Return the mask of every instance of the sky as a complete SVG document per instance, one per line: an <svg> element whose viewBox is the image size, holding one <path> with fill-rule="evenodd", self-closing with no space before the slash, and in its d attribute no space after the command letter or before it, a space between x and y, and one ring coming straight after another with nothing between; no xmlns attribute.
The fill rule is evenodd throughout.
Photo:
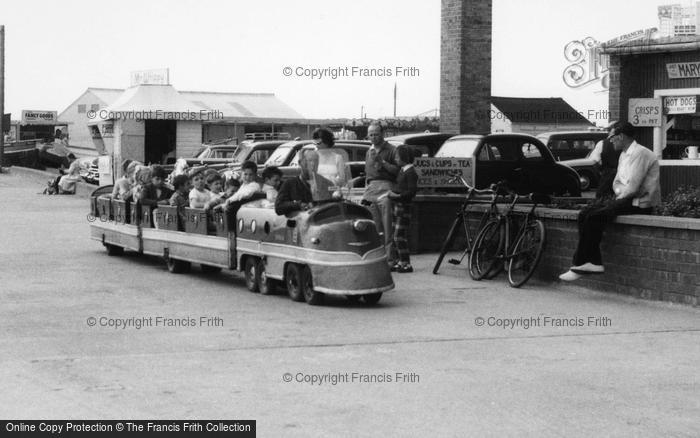
<svg viewBox="0 0 700 438"><path fill-rule="evenodd" d="M63 111L89 87L127 88L131 71L169 67L171 84L178 90L272 93L307 118L387 117L393 115L393 90L397 88L397 116L414 116L439 109L440 45L440 1L358 0L353 2L321 0L259 0L254 2L207 0L125 0L114 2L36 0L5 4L0 11L0 24L5 25L5 110L18 119L22 109ZM569 63L563 53L568 42L591 37L601 42L639 29L658 27L657 6L670 2L641 0L493 0L492 96L561 97L598 124L607 107L607 94L598 82L576 90L565 86L561 75ZM327 70L323 78L310 78L312 69ZM329 77L333 71L347 76ZM363 69L374 69L368 78Z"/></svg>

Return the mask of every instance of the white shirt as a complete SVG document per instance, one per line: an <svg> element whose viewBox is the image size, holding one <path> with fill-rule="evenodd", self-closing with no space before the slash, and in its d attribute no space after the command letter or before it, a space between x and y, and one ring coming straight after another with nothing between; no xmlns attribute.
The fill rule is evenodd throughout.
<svg viewBox="0 0 700 438"><path fill-rule="evenodd" d="M589 158L599 164L602 162L602 155L604 140L600 140L595 146L593 150L589 156Z"/></svg>
<svg viewBox="0 0 700 438"><path fill-rule="evenodd" d="M657 206L661 200L659 178L659 164L656 155L650 150L633 141L626 151L622 152L619 159L617 172L613 184L613 188L617 199L633 198L631 205L642 208Z"/></svg>
<svg viewBox="0 0 700 438"><path fill-rule="evenodd" d="M207 202L211 201L211 192L207 189L199 190L193 187L189 194L189 200L190 208L203 208Z"/></svg>
<svg viewBox="0 0 700 438"><path fill-rule="evenodd" d="M227 204L233 202L241 201L250 197L257 192L261 191L261 187L258 183L253 181L248 183L243 183L240 187L226 202Z"/></svg>

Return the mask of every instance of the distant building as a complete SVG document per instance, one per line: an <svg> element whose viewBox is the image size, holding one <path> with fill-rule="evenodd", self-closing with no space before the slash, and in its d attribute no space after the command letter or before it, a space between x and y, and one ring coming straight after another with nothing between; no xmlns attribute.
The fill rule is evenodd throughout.
<svg viewBox="0 0 700 438"><path fill-rule="evenodd" d="M144 84L125 89L89 88L59 114L59 121L69 123L70 145L80 155L112 154L103 141L97 141L96 121L128 117L133 113L132 120L125 120L124 126L131 126L119 141L143 143L144 136L156 138L170 137L169 141L177 156L189 156L200 148L203 143L228 139L242 141L254 133L256 138L271 137L274 133L287 132L291 138L299 136L308 138L315 127L325 124L325 120L306 119L271 93L242 93L179 91L168 85L154 85ZM192 113L184 120L173 120L179 116L178 112ZM141 152L134 157L127 158L146 159L149 153ZM138 123L133 116L145 119L148 123ZM170 122L171 127L165 127L166 122ZM114 133L107 131L108 138Z"/></svg>
<svg viewBox="0 0 700 438"><path fill-rule="evenodd" d="M674 3L674 4L662 5L658 7L659 29L659 37L690 35L696 35L700 26L698 22L700 15L698 11L700 7L700 1L687 4Z"/></svg>
<svg viewBox="0 0 700 438"><path fill-rule="evenodd" d="M477 117L489 117L491 124L491 132L518 132L536 135L544 132L587 129L596 126L562 99L557 97L549 98L535 98L503 97L491 96L491 109L489 114L477 114Z"/></svg>

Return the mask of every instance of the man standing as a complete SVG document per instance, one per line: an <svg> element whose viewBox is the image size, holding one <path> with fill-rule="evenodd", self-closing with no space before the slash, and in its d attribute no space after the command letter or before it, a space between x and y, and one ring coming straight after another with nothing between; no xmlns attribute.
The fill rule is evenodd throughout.
<svg viewBox="0 0 700 438"><path fill-rule="evenodd" d="M392 233L392 203L388 196L389 192L393 191L400 168L397 164L396 157L396 148L385 140L382 126L378 122L374 122L369 125L368 132L369 139L372 144L366 156L365 173L367 183L362 203L368 206L371 212L378 231L384 235L385 248L390 266L396 261L395 250Z"/></svg>
<svg viewBox="0 0 700 438"><path fill-rule="evenodd" d="M578 221L579 229L579 243L573 259L573 265L570 270L559 276L561 280L572 281L580 278L581 274L600 274L604 272L600 250L600 244L605 226L614 220L616 216L626 214L649 214L655 206L660 203L659 164L656 155L650 150L638 144L634 139L634 127L628 121L614 127L608 138L617 150L621 150L617 172L612 186L615 198L583 210L579 215Z"/></svg>

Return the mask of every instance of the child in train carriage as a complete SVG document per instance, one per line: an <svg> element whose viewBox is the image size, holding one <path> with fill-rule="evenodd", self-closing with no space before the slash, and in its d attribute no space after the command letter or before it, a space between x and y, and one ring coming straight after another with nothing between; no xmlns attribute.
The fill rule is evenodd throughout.
<svg viewBox="0 0 700 438"><path fill-rule="evenodd" d="M213 211L222 211L224 206L224 202L229 198L235 194L240 187L240 180L233 178L227 178L225 184L225 190L219 198L215 201L211 201Z"/></svg>
<svg viewBox="0 0 700 438"><path fill-rule="evenodd" d="M177 212L179 221L178 228L179 230L183 230L186 219L185 211L184 209L189 206L188 194L190 190L190 184L188 176L184 174L180 174L175 176L172 181L172 185L174 186L175 190L171 197L170 196L169 205L172 206L177 207Z"/></svg>
<svg viewBox="0 0 700 438"><path fill-rule="evenodd" d="M133 183L130 194L128 194L124 200L131 200L140 199L141 192L146 185L150 182L151 176L151 168L140 163L139 162L134 171Z"/></svg>
<svg viewBox="0 0 700 438"><path fill-rule="evenodd" d="M144 186L140 193L139 199L140 199L142 205L156 206L159 205L167 205L173 193L171 189L164 184L167 175L163 167L159 165L153 165L151 169L150 182Z"/></svg>
<svg viewBox="0 0 700 438"><path fill-rule="evenodd" d="M127 193L130 193L132 183L130 178L129 169L131 169L133 176L133 171L136 165L135 164L132 166L133 161L129 159L125 159L121 164L122 174L121 178L115 181L112 193L112 199L123 199L122 196L126 196Z"/></svg>
<svg viewBox="0 0 700 438"><path fill-rule="evenodd" d="M260 185L256 182L257 164L251 161L246 161L242 163L241 172L241 187L230 197L223 204L225 210L232 203L242 201L250 198L257 193L261 191Z"/></svg>
<svg viewBox="0 0 700 438"><path fill-rule="evenodd" d="M277 197L279 189L281 185L283 173L277 166L270 166L263 169L262 175L264 182L262 187L262 191L266 194L266 201L274 205L274 203Z"/></svg>
<svg viewBox="0 0 700 438"><path fill-rule="evenodd" d="M193 188L189 191L189 204L190 208L204 208L207 202L209 202L211 198L211 192L206 188L205 183L204 171L201 167L200 169L194 169L190 176Z"/></svg>
<svg viewBox="0 0 700 438"><path fill-rule="evenodd" d="M410 224L410 214L412 199L416 196L418 176L413 164L414 158L412 151L409 146L400 146L396 149L397 157L396 161L400 169L397 179L396 190L388 193L387 196L393 201L394 207L393 215L394 231L394 238L399 260L391 269L391 271L401 273L409 273L413 271L410 261L410 255L408 243L408 232Z"/></svg>

